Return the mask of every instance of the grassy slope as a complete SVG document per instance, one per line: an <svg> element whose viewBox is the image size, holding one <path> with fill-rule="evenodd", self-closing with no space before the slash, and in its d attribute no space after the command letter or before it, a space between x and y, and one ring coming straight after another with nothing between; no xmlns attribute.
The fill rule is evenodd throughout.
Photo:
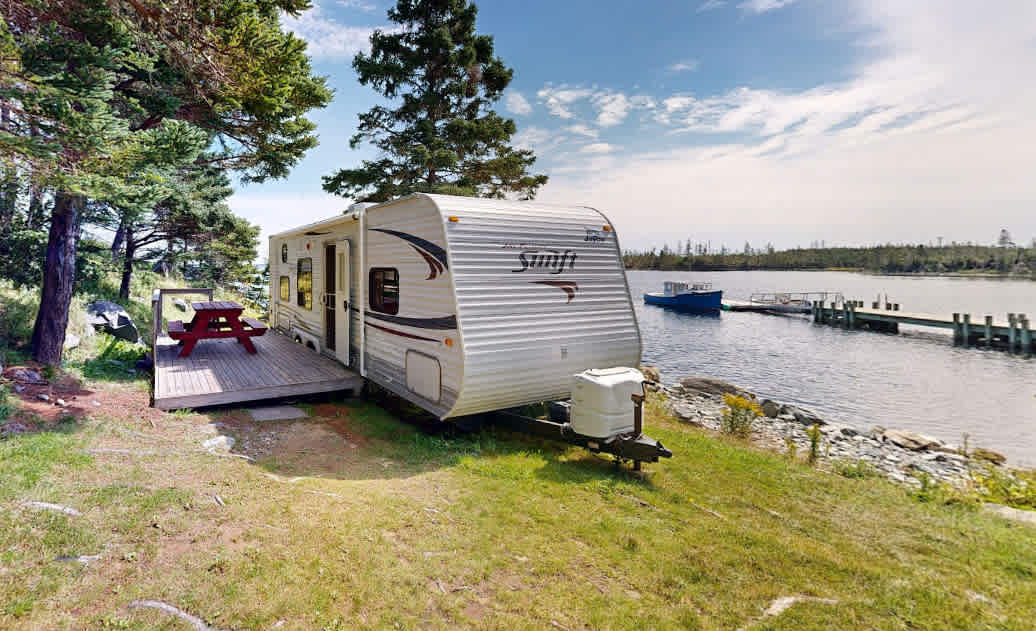
<svg viewBox="0 0 1036 631"><path fill-rule="evenodd" d="M310 422L253 425L238 414L178 415L145 412L142 393L117 413L45 433L0 440L0 628L82 628L181 629L187 626L161 613L124 609L134 599L163 599L226 629L268 629L281 619L285 629L476 628L658 629L951 628L1030 629L1036 608L1036 530L957 507L921 505L884 481L843 479L681 426L650 405L648 426L677 456L641 477L615 472L609 463L579 450L494 431L454 441L426 435L366 402L317 407ZM210 420L224 422L258 461L215 457L196 451ZM837 598L838 604L800 602L779 616L759 619L772 600L789 594ZM57 501L83 510L81 518L24 509L22 500ZM103 557L87 566L53 561L56 556L100 553ZM86 453L87 448L144 449L145 454ZM992 603L969 599L968 590L985 595Z"/></svg>

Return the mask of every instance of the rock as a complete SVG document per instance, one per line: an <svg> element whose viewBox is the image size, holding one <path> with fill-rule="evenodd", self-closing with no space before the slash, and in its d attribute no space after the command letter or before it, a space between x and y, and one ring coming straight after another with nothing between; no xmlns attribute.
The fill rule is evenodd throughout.
<svg viewBox="0 0 1036 631"><path fill-rule="evenodd" d="M45 402L49 402L50 400L50 396L46 394L42 393L37 395L37 399L38 399Z"/></svg>
<svg viewBox="0 0 1036 631"><path fill-rule="evenodd" d="M187 312L187 303L183 299L177 298L173 298L172 302L175 308L182 312Z"/></svg>
<svg viewBox="0 0 1036 631"><path fill-rule="evenodd" d="M1006 461L1006 457L998 452L983 448L975 448L970 452L970 456L974 459L981 460L997 465L1003 465Z"/></svg>
<svg viewBox="0 0 1036 631"><path fill-rule="evenodd" d="M254 421L264 422L269 421L294 420L304 418L308 416L304 411L294 406L282 405L284 406L269 406L258 408L253 408L248 410Z"/></svg>
<svg viewBox="0 0 1036 631"><path fill-rule="evenodd" d="M779 413L780 407L777 403L769 399L765 399L761 405L762 410L764 415L769 418L777 418Z"/></svg>
<svg viewBox="0 0 1036 631"><path fill-rule="evenodd" d="M11 378L15 381L28 384L39 385L47 383L37 371L24 368L15 369L11 374Z"/></svg>
<svg viewBox="0 0 1036 631"><path fill-rule="evenodd" d="M140 339L139 331L127 312L118 304L108 301L97 301L87 306L87 321L96 329L125 340L135 343Z"/></svg>
<svg viewBox="0 0 1036 631"><path fill-rule="evenodd" d="M777 419L782 421L789 422L795 422L796 420L794 416L790 414L780 413L782 414L778 414Z"/></svg>
<svg viewBox="0 0 1036 631"><path fill-rule="evenodd" d="M19 384L15 384L14 386L14 390L15 392L20 394L21 393L25 390L25 386L23 386Z"/></svg>
<svg viewBox="0 0 1036 631"><path fill-rule="evenodd" d="M640 370L646 380L658 383L661 383L661 376L660 371L657 367L649 365L640 366Z"/></svg>
<svg viewBox="0 0 1036 631"><path fill-rule="evenodd" d="M71 350L76 348L80 345L81 341L80 337L74 334L70 333L66 333L64 344L64 350Z"/></svg>
<svg viewBox="0 0 1036 631"><path fill-rule="evenodd" d="M819 425L825 425L828 423L810 410L790 405L783 405L780 409L781 414L790 415L798 422L806 426Z"/></svg>
<svg viewBox="0 0 1036 631"><path fill-rule="evenodd" d="M885 439L902 448L917 451L923 451L927 449L941 445L941 442L931 437L916 433L904 430L887 430L882 434Z"/></svg>
<svg viewBox="0 0 1036 631"><path fill-rule="evenodd" d="M870 437L879 442L884 442L884 434L886 430L883 426L877 425L873 425L870 430Z"/></svg>
<svg viewBox="0 0 1036 631"><path fill-rule="evenodd" d="M99 401L93 400L91 403L92 406L97 408L101 407L101 403Z"/></svg>
<svg viewBox="0 0 1036 631"><path fill-rule="evenodd" d="M5 436L9 436L31 432L31 428L21 423L15 422L11 423L8 423L0 427L0 435Z"/></svg>
<svg viewBox="0 0 1036 631"><path fill-rule="evenodd" d="M201 445L207 449L214 450L228 451L232 448L236 441L234 438L223 435L219 435L203 442Z"/></svg>
<svg viewBox="0 0 1036 631"><path fill-rule="evenodd" d="M153 368L153 359L150 353L145 353L144 357L136 362L135 367L136 371L146 372L150 372Z"/></svg>
<svg viewBox="0 0 1036 631"><path fill-rule="evenodd" d="M847 426L843 426L839 428L842 434L843 435L849 437L855 437L859 435L859 432L854 428Z"/></svg>
<svg viewBox="0 0 1036 631"><path fill-rule="evenodd" d="M672 410L675 415L682 420L687 421L696 419L698 415L696 410L689 405L682 403L676 403L672 405Z"/></svg>
<svg viewBox="0 0 1036 631"><path fill-rule="evenodd" d="M68 406L67 402L63 399L62 398L58 398L55 402L57 406L63 407Z"/></svg>
<svg viewBox="0 0 1036 631"><path fill-rule="evenodd" d="M747 398L753 397L748 391L729 383L721 380L712 378L691 376L685 378L680 381L681 387L686 391L701 393L711 395L717 395L730 394Z"/></svg>

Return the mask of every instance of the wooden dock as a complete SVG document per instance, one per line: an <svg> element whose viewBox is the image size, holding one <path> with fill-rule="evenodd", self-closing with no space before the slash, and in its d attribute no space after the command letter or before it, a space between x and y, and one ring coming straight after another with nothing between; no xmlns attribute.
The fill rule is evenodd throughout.
<svg viewBox="0 0 1036 631"><path fill-rule="evenodd" d="M229 404L300 395L350 390L357 393L364 381L358 374L279 333L270 331L266 336L252 338L258 353L251 355L234 339L202 340L187 359L178 357L180 346L168 336L159 337L155 346L154 385L154 407L167 410Z"/></svg>
<svg viewBox="0 0 1036 631"><path fill-rule="evenodd" d="M783 314L810 314L814 304L830 300L834 302L843 300L840 292L756 292L751 295L748 301L732 299L722 299L723 310L730 311L753 312Z"/></svg>
<svg viewBox="0 0 1036 631"><path fill-rule="evenodd" d="M854 329L865 328L878 331L898 333L900 324L952 330L954 342L964 346L980 346L1000 348L1012 352L1033 353L1033 334L1030 321L1025 314L1008 314L1006 319L998 320L988 314L973 322L972 314L955 313L950 316L900 311L899 304L884 303L884 309L880 303L872 303L871 308L865 308L863 301L844 300L840 303L827 304L822 302L813 305L812 314L814 322Z"/></svg>

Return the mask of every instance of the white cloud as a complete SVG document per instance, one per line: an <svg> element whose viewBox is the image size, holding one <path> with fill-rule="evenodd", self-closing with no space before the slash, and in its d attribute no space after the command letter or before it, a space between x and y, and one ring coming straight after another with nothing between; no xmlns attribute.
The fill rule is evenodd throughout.
<svg viewBox="0 0 1036 631"><path fill-rule="evenodd" d="M358 10L363 12L370 13L377 11L379 7L375 4L361 0L337 0L336 4L344 8Z"/></svg>
<svg viewBox="0 0 1036 631"><path fill-rule="evenodd" d="M795 2L797 0L747 0L737 5L741 11L758 14L782 8Z"/></svg>
<svg viewBox="0 0 1036 631"><path fill-rule="evenodd" d="M516 148L523 149L531 149L538 153L549 152L564 142L567 138L565 135L539 127L534 126L530 126L520 130L512 136L511 142Z"/></svg>
<svg viewBox="0 0 1036 631"><path fill-rule="evenodd" d="M589 98L594 94L594 90L588 88L574 87L563 84L555 87L549 84L537 92L537 96L552 115L564 119L570 119L575 116L570 109L571 105L579 101Z"/></svg>
<svg viewBox="0 0 1036 631"><path fill-rule="evenodd" d="M609 127L617 125L623 122L627 115L631 104L625 94L619 93L600 93L594 96L594 105L598 108L599 112L597 119L597 123L603 127Z"/></svg>
<svg viewBox="0 0 1036 631"><path fill-rule="evenodd" d="M514 91L508 91L504 98L506 108L510 113L521 116L528 115L532 110L532 106L524 96L520 92Z"/></svg>
<svg viewBox="0 0 1036 631"><path fill-rule="evenodd" d="M315 4L312 9L303 13L298 18L282 13L280 22L285 30L293 31L296 35L307 42L307 52L312 58L338 60L351 58L358 52L369 50L371 36L378 27L356 26L341 24L332 17L326 15L321 6Z"/></svg>
<svg viewBox="0 0 1036 631"><path fill-rule="evenodd" d="M993 239L1001 224L1029 238L1036 233L1036 181L1029 172L1036 161L1036 84L1019 78L1036 76L1036 4L1028 0L1004 0L995 11L967 0L854 0L852 16L856 32L867 34L858 49L862 58L847 80L792 92L745 86L715 95L673 94L659 101L652 118L687 138L685 149L631 156L608 152L609 161L566 162L540 195L546 201L590 203L610 212L629 246L660 244L675 231L733 235L728 243L767 241L790 247L814 237L858 243L929 240L937 232L948 240Z"/></svg>
<svg viewBox="0 0 1036 631"><path fill-rule="evenodd" d="M699 64L698 60L691 59L675 63L668 67L671 72L691 72L695 71L699 68Z"/></svg>
<svg viewBox="0 0 1036 631"><path fill-rule="evenodd" d="M237 192L228 201L231 210L236 214L262 227L259 244L259 260L266 260L269 236L286 230L341 214L349 207L351 201L324 193L284 193L245 194Z"/></svg>
<svg viewBox="0 0 1036 631"><path fill-rule="evenodd" d="M709 11L721 8L726 5L726 0L707 0L697 8L697 12L702 12Z"/></svg>
<svg viewBox="0 0 1036 631"><path fill-rule="evenodd" d="M576 125L571 125L565 128L570 133L595 139L599 137L599 131L583 124L574 124Z"/></svg>
<svg viewBox="0 0 1036 631"><path fill-rule="evenodd" d="M614 152L620 148L608 143L592 143L583 146L579 150L580 153L587 154L606 154Z"/></svg>

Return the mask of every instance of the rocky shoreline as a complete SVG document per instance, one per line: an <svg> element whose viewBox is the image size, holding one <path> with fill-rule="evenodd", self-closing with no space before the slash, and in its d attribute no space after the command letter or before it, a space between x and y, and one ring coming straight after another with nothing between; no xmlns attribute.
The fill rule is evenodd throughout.
<svg viewBox="0 0 1036 631"><path fill-rule="evenodd" d="M998 453L983 449L970 449L967 456L961 447L944 443L937 439L912 432L875 426L868 431L826 421L814 412L802 408L765 399L760 400L746 390L719 380L700 377L686 377L676 386L659 385L659 390L666 395L666 406L673 415L682 421L711 431L722 432L721 421L725 408L723 394L732 394L757 400L765 414L753 423L750 438L752 442L765 448L787 453L793 449L800 458L809 453L811 440L807 431L816 424L820 433L818 462L821 466L856 465L862 462L894 482L917 487L925 474L938 483L958 484L967 478L970 464L1002 466L1006 459ZM648 379L658 374L644 366Z"/></svg>

